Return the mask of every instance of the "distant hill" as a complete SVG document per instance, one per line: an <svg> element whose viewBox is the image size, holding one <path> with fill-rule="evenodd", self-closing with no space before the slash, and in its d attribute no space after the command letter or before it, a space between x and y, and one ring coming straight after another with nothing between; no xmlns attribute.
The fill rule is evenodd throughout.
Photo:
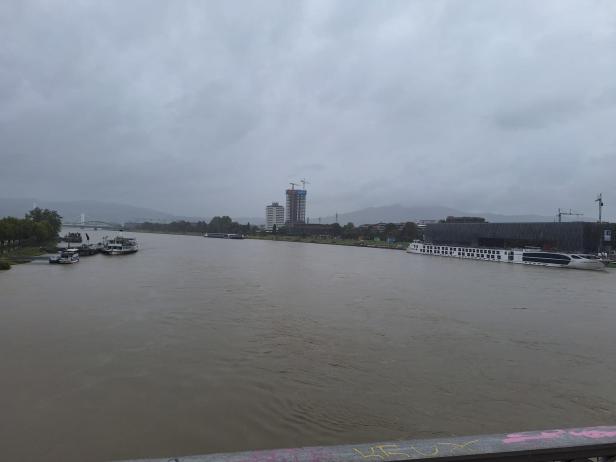
<svg viewBox="0 0 616 462"><path fill-rule="evenodd" d="M152 209L128 205L86 200L80 201L51 201L32 198L18 198L12 199L0 198L0 216L12 216L23 217L35 204L40 207L55 210L67 221L79 221L81 213L86 214L86 220L95 220L116 223L122 223L130 221L171 221L178 218L173 215Z"/></svg>
<svg viewBox="0 0 616 462"><path fill-rule="evenodd" d="M250 223L251 225L255 225L257 226L266 224L265 223L265 218L263 217L232 217L233 220L241 224L245 224Z"/></svg>
<svg viewBox="0 0 616 462"><path fill-rule="evenodd" d="M115 223L138 222L150 221L155 222L169 222L177 220L197 221L202 220L209 221L212 217L190 217L176 215L153 209L122 204L86 200L80 201L51 201L32 198L0 198L0 217L7 216L23 217L35 204L40 207L57 210L66 221L78 222L82 213L86 214L86 220L95 220ZM436 220L443 219L449 216L480 216L491 222L549 222L554 221L554 216L526 215L508 215L489 213L476 213L440 206L405 206L396 204L392 205L366 208L347 213L339 214L338 221L341 225L352 221L355 225L382 222L400 222L422 220ZM264 224L264 217L231 217L236 221L242 224L250 223L254 225ZM332 223L336 221L334 215L320 219L322 223ZM581 217L585 221L593 221L593 219ZM316 218L312 217L312 222L316 222Z"/></svg>
<svg viewBox="0 0 616 462"><path fill-rule="evenodd" d="M258 226L265 224L265 217L237 217L231 216L232 220L240 224L249 224ZM214 215L206 217L177 216L175 216L173 220L185 220L191 222L204 221L209 222ZM221 213L218 215L225 215L225 213Z"/></svg>
<svg viewBox="0 0 616 462"><path fill-rule="evenodd" d="M9 216L22 217L36 205L42 208L46 208L58 211L65 221L78 222L82 213L86 215L86 220L99 221L114 223L139 222L149 221L154 222L169 222L177 220L197 221L202 220L209 221L211 217L189 217L175 215L153 209L129 205L88 200L78 201L51 201L32 198L0 198L0 217ZM257 225L264 223L264 218L250 217L231 217L236 221L242 224L250 223Z"/></svg>
<svg viewBox="0 0 616 462"><path fill-rule="evenodd" d="M401 222L423 220L438 220L446 218L448 216L477 216L485 218L488 222L549 222L554 221L554 217L549 216L531 215L508 215L489 213L476 213L440 206L422 206L410 207L397 204L387 206L371 207L347 213L338 214L338 223L343 224L351 222L357 225L370 223L387 222ZM335 216L330 216L322 219L321 223L331 223L335 222Z"/></svg>

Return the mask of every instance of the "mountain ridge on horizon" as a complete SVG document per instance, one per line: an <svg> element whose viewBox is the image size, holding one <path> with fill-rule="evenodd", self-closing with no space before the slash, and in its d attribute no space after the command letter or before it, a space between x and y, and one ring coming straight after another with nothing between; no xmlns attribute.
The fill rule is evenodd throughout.
<svg viewBox="0 0 616 462"><path fill-rule="evenodd" d="M429 220L437 220L444 219L448 216L472 216L483 217L489 222L505 222L509 221L520 222L550 222L555 220L555 217L547 216L536 214L516 214L512 215L489 212L472 212L464 211L450 207L434 205L420 206L406 206L398 204L368 207L351 212L338 214L338 223L342 225L352 221L355 225L367 223L392 222L396 223L406 221ZM335 216L329 216L321 219L321 223L335 223ZM586 221L583 216L580 221Z"/></svg>
<svg viewBox="0 0 616 462"><path fill-rule="evenodd" d="M62 201L40 200L33 198L0 198L0 216L13 216L22 217L30 210L35 203L39 206L56 210L65 218L71 221L79 221L80 214L85 212L87 220L95 220L119 223L148 221L161 222L169 222L179 220L195 221L212 219L209 217L201 217L177 215L150 208L116 203L93 200ZM424 220L439 220L451 215L456 216L480 216L491 222L505 222L509 221L524 222L546 222L554 221L556 217L544 216L536 214L518 215L499 214L490 212L480 213L465 212L454 208L434 205L420 206L406 206L398 204L379 206L373 206L338 214L338 222L342 225L351 222L357 225L369 223L388 222L398 222ZM264 217L231 217L236 221L243 223L249 222L256 225L264 224ZM320 219L321 223L335 223L335 216L328 216ZM580 221L594 221L582 216ZM315 224L318 220L311 216L310 221Z"/></svg>
<svg viewBox="0 0 616 462"><path fill-rule="evenodd" d="M191 216L177 215L146 207L94 200L76 200L72 201L42 200L34 198L0 198L0 217L9 216L22 217L36 205L40 207L55 210L66 220L75 222L79 221L81 213L86 214L86 220L92 220L116 223L139 222L149 221L154 222L168 222L181 220L194 221L208 220L212 217L200 216ZM256 224L264 223L264 218L248 217L237 217L233 219L241 223L249 222Z"/></svg>

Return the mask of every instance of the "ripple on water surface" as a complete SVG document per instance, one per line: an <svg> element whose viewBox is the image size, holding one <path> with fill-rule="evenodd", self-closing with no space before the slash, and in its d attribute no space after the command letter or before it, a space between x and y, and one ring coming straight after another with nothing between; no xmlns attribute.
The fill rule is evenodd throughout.
<svg viewBox="0 0 616 462"><path fill-rule="evenodd" d="M69 269L51 265L22 265L0 275L0 351L4 352L0 399L4 455L12 460L106 460L306 445L337 444L418 436L422 437L556 427L609 424L616 420L615 369L610 360L616 348L615 272L596 274L480 262L468 262L371 249L256 241L236 241L140 234L141 252L125 258L90 257Z"/></svg>

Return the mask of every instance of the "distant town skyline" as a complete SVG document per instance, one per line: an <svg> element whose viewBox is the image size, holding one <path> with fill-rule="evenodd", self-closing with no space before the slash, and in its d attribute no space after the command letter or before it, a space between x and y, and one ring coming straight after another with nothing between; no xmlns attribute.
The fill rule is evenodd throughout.
<svg viewBox="0 0 616 462"><path fill-rule="evenodd" d="M470 212L554 215L559 207L597 216L595 197L603 192L606 219L616 218L616 135L613 124L616 119L616 2L572 0L383 2L301 1L272 0L243 3L185 0L170 7L159 1L94 2L7 0L0 3L0 58L4 64L0 82L0 197L29 197L52 200L95 200L131 204L185 216L263 216L264 205L278 200L287 182L304 178L310 182L310 220L378 205L440 205Z"/></svg>

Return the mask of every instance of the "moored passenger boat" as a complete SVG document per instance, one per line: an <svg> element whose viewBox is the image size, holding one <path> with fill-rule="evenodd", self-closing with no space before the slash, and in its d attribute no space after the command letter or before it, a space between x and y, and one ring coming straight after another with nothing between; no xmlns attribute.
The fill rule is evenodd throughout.
<svg viewBox="0 0 616 462"><path fill-rule="evenodd" d="M553 251L543 251L539 249L503 249L457 246L440 245L413 241L407 249L407 253L412 253L456 258L521 264L575 269L596 270L604 269L604 265L598 257L581 253L568 253Z"/></svg>
<svg viewBox="0 0 616 462"><path fill-rule="evenodd" d="M100 252L110 255L122 255L134 253L138 251L138 246L137 242L135 238L129 238L121 236L117 236L112 239L108 239L107 237L103 238L103 245Z"/></svg>
<svg viewBox="0 0 616 462"><path fill-rule="evenodd" d="M62 242L67 242L68 244L73 243L81 243L83 242L83 238L81 234L81 233L70 232L59 238L61 243Z"/></svg>
<svg viewBox="0 0 616 462"><path fill-rule="evenodd" d="M83 244L76 248L79 253L80 256L89 256L97 254L99 252L99 248L95 245L93 244Z"/></svg>
<svg viewBox="0 0 616 462"><path fill-rule="evenodd" d="M72 248L68 248L60 251L57 256L49 256L49 263L54 264L73 264L79 262L79 253L78 249Z"/></svg>

